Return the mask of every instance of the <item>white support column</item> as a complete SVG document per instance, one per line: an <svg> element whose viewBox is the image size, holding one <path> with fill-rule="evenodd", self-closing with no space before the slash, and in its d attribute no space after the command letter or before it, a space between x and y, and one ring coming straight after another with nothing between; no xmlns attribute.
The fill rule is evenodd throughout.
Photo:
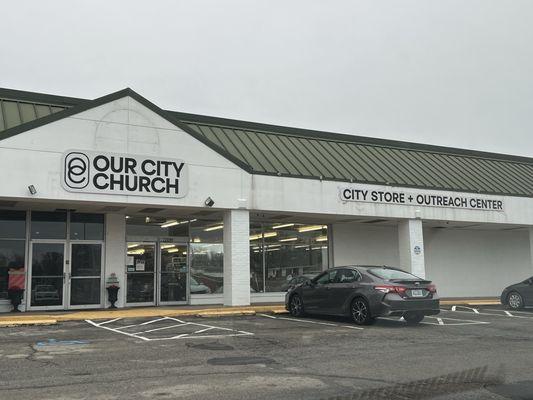
<svg viewBox="0 0 533 400"><path fill-rule="evenodd" d="M119 280L120 289L118 295L117 307L124 307L126 294L126 276L125 267L126 245L126 227L125 216L122 214L106 214L105 245L105 253L104 284L109 275L114 272ZM103 295L105 300L104 305L107 309L111 304L107 301L107 291L104 289Z"/></svg>
<svg viewBox="0 0 533 400"><path fill-rule="evenodd" d="M245 305L250 305L250 271L249 226L249 214L248 210L242 210L229 210L224 213L224 230L223 234L224 254L224 305L230 306Z"/></svg>
<svg viewBox="0 0 533 400"><path fill-rule="evenodd" d="M423 237L423 225L421 220L417 219L411 219L409 220L401 221L398 226L400 260L400 264L403 269L413 274L422 278L425 278L424 242Z"/></svg>
<svg viewBox="0 0 533 400"><path fill-rule="evenodd" d="M530 253L530 271L532 276L533 274L533 227L529 227L528 229L529 233L529 237Z"/></svg>

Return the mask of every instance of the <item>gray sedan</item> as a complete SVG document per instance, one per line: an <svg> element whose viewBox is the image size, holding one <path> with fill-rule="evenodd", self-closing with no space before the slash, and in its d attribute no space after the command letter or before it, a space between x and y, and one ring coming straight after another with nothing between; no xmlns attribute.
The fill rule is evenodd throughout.
<svg viewBox="0 0 533 400"><path fill-rule="evenodd" d="M440 311L440 305L435 286L430 281L423 279L399 269L385 266L347 266L329 269L312 279L303 283L288 291L285 300L285 306L292 315L297 317L302 316L306 313L313 314L323 314L345 316L351 316L356 324L363 325L372 323L378 316L401 316L409 323L415 324L421 322L426 315L437 315Z"/></svg>

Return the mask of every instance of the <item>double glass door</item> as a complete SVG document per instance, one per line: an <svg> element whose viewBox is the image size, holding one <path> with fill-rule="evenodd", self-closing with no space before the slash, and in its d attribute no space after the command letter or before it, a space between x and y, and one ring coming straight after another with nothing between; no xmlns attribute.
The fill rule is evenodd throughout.
<svg viewBox="0 0 533 400"><path fill-rule="evenodd" d="M101 306L102 254L102 243L93 242L71 243L64 241L32 241L30 250L31 270L29 293L30 309L52 309L97 307Z"/></svg>
<svg viewBox="0 0 533 400"><path fill-rule="evenodd" d="M126 264L127 282L127 305L175 304L186 303L188 299L188 244L174 243L140 242L128 242L128 247Z"/></svg>

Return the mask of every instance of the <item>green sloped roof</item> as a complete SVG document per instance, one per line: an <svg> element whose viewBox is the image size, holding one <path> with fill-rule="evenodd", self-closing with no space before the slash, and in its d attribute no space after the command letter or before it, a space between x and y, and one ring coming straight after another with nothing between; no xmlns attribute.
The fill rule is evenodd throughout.
<svg viewBox="0 0 533 400"><path fill-rule="evenodd" d="M86 101L82 99L27 92L0 88L0 132L35 120L61 111Z"/></svg>
<svg viewBox="0 0 533 400"><path fill-rule="evenodd" d="M469 192L533 197L533 159L506 155L355 136L262 124L160 110L161 114L246 170L250 173L316 179ZM0 123L0 141L3 131L31 121L37 122L42 116L84 104L90 104L87 100L0 89L0 103L3 119Z"/></svg>

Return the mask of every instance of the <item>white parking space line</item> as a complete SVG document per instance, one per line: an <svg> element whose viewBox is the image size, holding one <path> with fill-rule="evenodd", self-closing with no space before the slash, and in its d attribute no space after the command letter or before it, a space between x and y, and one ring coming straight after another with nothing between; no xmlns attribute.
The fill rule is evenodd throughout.
<svg viewBox="0 0 533 400"><path fill-rule="evenodd" d="M312 324L328 326L336 327L347 328L358 330L362 330L365 328L354 326L350 326L324 322L308 320L304 319L293 318L283 317L277 317L265 314L258 314L256 315L272 319L283 320L295 322L305 323Z"/></svg>
<svg viewBox="0 0 533 400"><path fill-rule="evenodd" d="M157 331L174 328L177 327L182 326L187 324L177 324L175 325L168 326L157 328L152 329L140 332L135 333L137 334L141 334L148 333L152 332Z"/></svg>
<svg viewBox="0 0 533 400"><path fill-rule="evenodd" d="M101 325L94 322L90 320L84 320L88 323L96 327L118 333L128 336L147 341L149 341L150 340L142 336L137 336L137 335L125 332L123 332L119 330L105 326L101 326Z"/></svg>
<svg viewBox="0 0 533 400"><path fill-rule="evenodd" d="M440 326L448 326L471 325L479 325L490 324L490 322L482 321L478 321L462 319L444 317L440 317L426 316L426 320L420 322L420 324ZM402 318L397 319L389 317L379 317L379 319L387 320L406 324L406 321ZM435 322L429 322L427 319L435 320Z"/></svg>
<svg viewBox="0 0 533 400"><path fill-rule="evenodd" d="M180 339L227 338L225 337L250 336L255 333L223 327L184 321L175 318L165 317L140 323L114 328L107 326L102 326L104 324L119 320L120 318L102 323L97 323L91 320L86 320L86 322L96 327L145 341L156 341ZM140 327L160 322L170 321L174 321L179 323L169 326L159 327L140 332L133 333L125 332L122 329L133 327ZM153 335L154 332L159 332L163 330L174 329L179 330L184 327L196 329L191 332L181 333L171 336L157 336ZM223 333L203 335L202 333L222 330ZM148 338L146 334L152 334Z"/></svg>
<svg viewBox="0 0 533 400"><path fill-rule="evenodd" d="M105 321L97 325L99 325L99 326L113 322L120 320L122 318L117 318L113 319L110 320L106 321Z"/></svg>
<svg viewBox="0 0 533 400"><path fill-rule="evenodd" d="M483 315L510 318L526 319L533 320L533 315L526 313L531 316L520 315L516 315L517 312L513 311L513 313L509 312L505 310L489 309L490 310L485 309L480 311L476 309L475 313L471 308L470 311L464 310L459 310L455 305L450 310L446 309L441 309L441 311L464 313L472 314L473 311L476 315ZM467 306L463 308L468 308Z"/></svg>

